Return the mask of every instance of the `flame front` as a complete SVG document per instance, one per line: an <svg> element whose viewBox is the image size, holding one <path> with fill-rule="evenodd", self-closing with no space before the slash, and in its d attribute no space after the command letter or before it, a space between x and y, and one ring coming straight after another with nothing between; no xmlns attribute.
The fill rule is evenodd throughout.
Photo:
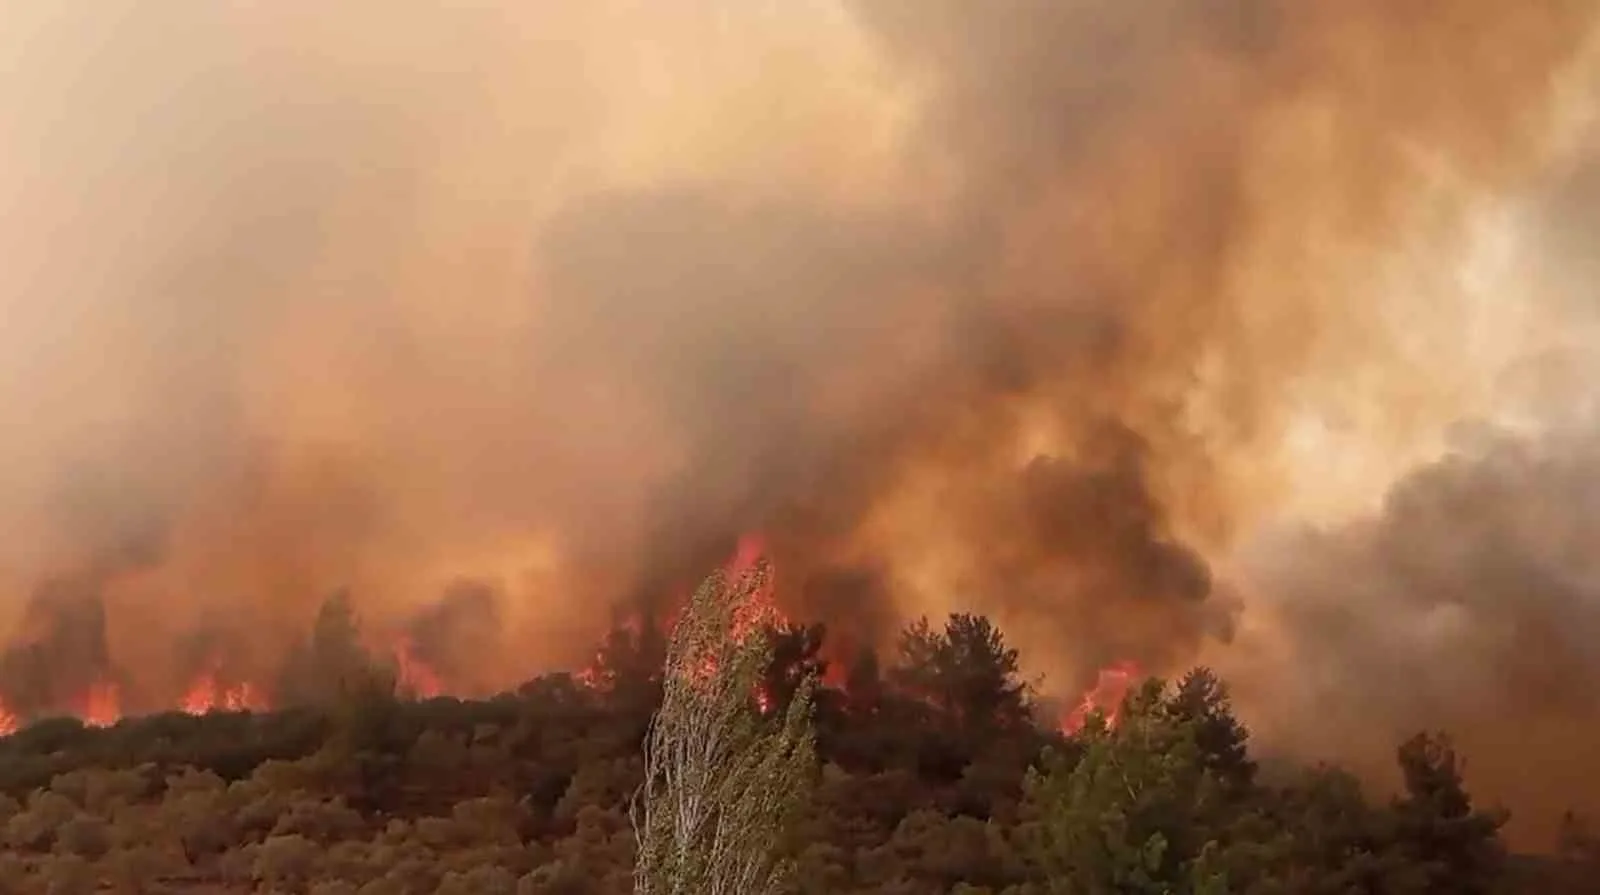
<svg viewBox="0 0 1600 895"><path fill-rule="evenodd" d="M89 687L82 696L76 713L87 727L107 727L115 724L122 718L120 686L112 682L97 682Z"/></svg>
<svg viewBox="0 0 1600 895"><path fill-rule="evenodd" d="M267 707L267 702L259 692L257 687L246 681L230 685L221 684L214 672L209 672L198 678L185 694L180 705L182 711L195 716L216 712L260 711Z"/></svg>
<svg viewBox="0 0 1600 895"><path fill-rule="evenodd" d="M788 624L788 618L776 605L774 580L770 574L756 585L751 579L768 552L764 538L757 533L743 536L722 569L739 597L731 612L730 635L738 642ZM195 716L218 712L265 711L277 706L263 687L248 680L226 680L221 659L212 659L175 701L178 710ZM1080 732L1092 711L1104 711L1109 725L1116 725L1123 699L1143 672L1136 662L1122 661L1099 670L1096 682L1060 720L1059 728L1068 735ZM449 682L421 656L413 639L401 635L379 650L393 657L397 690L411 698L427 699L453 692ZM103 727L113 725L123 716L121 688L112 681L101 681L85 689L82 694L64 707L66 713L78 717L88 726ZM606 650L600 649L592 663L575 674L576 681L592 689L605 689L610 675ZM23 717L0 703L0 736L10 735L25 725ZM688 675L703 682L719 672L714 658L707 655L692 665ZM759 711L766 715L774 710L777 702L763 681L752 695ZM842 670L836 663L829 663L828 685L842 690L844 685ZM662 630L674 627L684 606L679 605L663 619ZM638 637L643 621L636 618L622 629Z"/></svg>

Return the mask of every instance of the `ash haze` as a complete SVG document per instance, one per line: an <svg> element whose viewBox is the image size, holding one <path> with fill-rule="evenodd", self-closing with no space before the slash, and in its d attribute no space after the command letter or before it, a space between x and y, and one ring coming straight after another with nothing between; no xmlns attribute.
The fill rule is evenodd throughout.
<svg viewBox="0 0 1600 895"><path fill-rule="evenodd" d="M1590 0L1294 0L887 0L310 3L10 0L0 30L0 506L0 599L15 642L37 646L4 687L43 705L71 674L114 673L154 705L169 697L198 641L232 640L243 662L271 663L329 593L345 587L373 624L468 632L451 667L462 688L488 688L579 660L615 612L671 597L750 530L770 536L788 608L860 643L880 641L904 617L960 609L991 613L1053 685L1072 692L1115 659L1169 672L1204 658L1229 674L1267 743L1362 763L1404 731L1437 724L1459 731L1489 794L1536 818L1600 793L1576 762L1597 747L1599 583L1585 548L1600 538L1600 418L1593 414L1600 222L1600 7Z"/></svg>

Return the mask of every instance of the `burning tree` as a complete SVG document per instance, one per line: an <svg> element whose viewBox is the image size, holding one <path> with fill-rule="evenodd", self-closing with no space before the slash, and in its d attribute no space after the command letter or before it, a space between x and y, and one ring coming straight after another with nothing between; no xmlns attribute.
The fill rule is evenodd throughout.
<svg viewBox="0 0 1600 895"><path fill-rule="evenodd" d="M645 780L633 801L632 820L638 847L634 890L637 895L765 895L779 891L792 867L779 857L779 841L797 811L808 801L815 745L810 721L816 678L807 676L781 715L765 716L756 705L759 686L771 660L772 642L765 632L770 565L760 559L745 571L715 573L700 586L674 627L668 647L661 704L651 724L645 748Z"/></svg>
<svg viewBox="0 0 1600 895"><path fill-rule="evenodd" d="M1118 723L1113 728L1104 709L1091 710L1078 735L1084 749L1076 756L1053 751L1025 782L1026 800L1037 822L1024 843L1050 882L1049 892L1177 892L1206 895L1231 891L1222 864L1238 855L1222 853L1226 823L1233 820L1197 735L1199 721L1176 711L1164 682L1150 679L1130 692L1120 707Z"/></svg>

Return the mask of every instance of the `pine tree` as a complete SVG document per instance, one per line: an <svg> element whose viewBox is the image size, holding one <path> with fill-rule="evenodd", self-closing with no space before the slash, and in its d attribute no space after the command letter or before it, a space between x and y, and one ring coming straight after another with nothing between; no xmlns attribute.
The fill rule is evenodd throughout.
<svg viewBox="0 0 1600 895"><path fill-rule="evenodd" d="M1108 729L1100 712L1093 713L1080 735L1085 751L1075 764L1055 755L1027 781L1027 801L1037 820L1030 837L1032 859L1047 881L1048 891L1065 895L1106 895L1132 893L1197 895L1217 891L1221 881L1215 843L1192 841L1194 831L1208 827L1210 809L1218 804L1219 789L1196 742L1195 723L1172 715L1161 681L1149 681L1129 696L1117 727Z"/></svg>
<svg viewBox="0 0 1600 895"><path fill-rule="evenodd" d="M1225 786L1235 791L1246 791L1253 784L1257 768L1248 753L1249 732L1234 716L1228 686L1209 668L1201 667L1192 670L1180 679L1168 703L1168 708L1177 720L1193 723L1196 741L1206 766Z"/></svg>
<svg viewBox="0 0 1600 895"><path fill-rule="evenodd" d="M1401 745L1397 753L1405 785L1405 796L1392 805L1401 845L1412 858L1429 869L1433 890L1470 895L1495 892L1505 867L1505 851L1498 834L1509 815L1499 810L1476 810L1464 786L1462 764L1449 739L1439 734L1419 734Z"/></svg>
<svg viewBox="0 0 1600 895"><path fill-rule="evenodd" d="M1020 679L1018 651L1007 646L1001 633L987 617L965 614L951 614L942 630L933 629L926 619L919 620L901 631L897 659L888 676L900 691L925 701L969 731L1017 730L1031 722L1030 688Z"/></svg>

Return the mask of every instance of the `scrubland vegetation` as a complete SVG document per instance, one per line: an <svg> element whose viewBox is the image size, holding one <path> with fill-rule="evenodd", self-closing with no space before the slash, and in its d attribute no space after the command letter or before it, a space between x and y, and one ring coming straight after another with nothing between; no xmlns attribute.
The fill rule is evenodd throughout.
<svg viewBox="0 0 1600 895"><path fill-rule="evenodd" d="M885 661L864 654L824 687L821 628L767 627L741 643L721 642L721 684L701 699L667 678L663 713L663 667L681 669L692 651L653 632L613 631L593 676L550 675L490 701L402 700L380 670L345 678L336 697L318 705L264 714L161 715L92 730L69 718L39 722L0 742L0 893L262 892L325 895L568 895L769 890L804 895L855 893L1135 893L1333 895L1376 893L1592 892L1600 881L1600 848L1573 818L1559 859L1508 858L1498 836L1506 816L1473 804L1462 783L1460 760L1442 736L1424 734L1397 746L1405 791L1393 799L1374 799L1334 766L1267 773L1257 766L1221 681L1202 668L1170 683L1152 680L1132 691L1112 726L1098 713L1073 737L1044 724L1000 632L982 618L955 615L942 626L913 625ZM695 787L727 818L715 866L748 860L750 888L706 875L710 838L681 837L677 866L663 848L684 825L645 810L661 787L640 792L648 755L658 784L663 763L692 761L668 747L709 731L721 737L699 776L678 772L673 785Z"/></svg>

